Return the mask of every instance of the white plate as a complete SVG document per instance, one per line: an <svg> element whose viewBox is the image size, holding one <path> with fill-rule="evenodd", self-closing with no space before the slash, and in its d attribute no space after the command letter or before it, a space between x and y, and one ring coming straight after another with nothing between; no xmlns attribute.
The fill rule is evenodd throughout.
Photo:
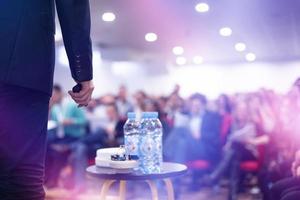
<svg viewBox="0 0 300 200"><path fill-rule="evenodd" d="M129 161L125 160L127 161L110 161L110 164L109 164L111 168L118 169L132 169L138 167L138 162L134 160L127 160Z"/></svg>

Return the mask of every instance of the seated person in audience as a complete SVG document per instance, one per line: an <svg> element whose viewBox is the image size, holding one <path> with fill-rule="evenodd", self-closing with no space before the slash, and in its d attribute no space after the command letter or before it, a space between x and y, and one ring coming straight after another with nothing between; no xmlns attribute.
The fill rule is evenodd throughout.
<svg viewBox="0 0 300 200"><path fill-rule="evenodd" d="M177 121L175 126L166 139L164 147L164 155L167 160L183 163L190 161L201 159L207 160L213 162L219 161L221 145L220 140L220 125L221 121L220 116L216 113L211 112L206 109L206 98L201 94L196 93L190 97L189 102L189 111L187 115L183 114L177 117Z"/></svg>
<svg viewBox="0 0 300 200"><path fill-rule="evenodd" d="M133 106L131 102L129 100L127 94L127 89L125 85L121 85L119 88L118 95L117 93L116 100L116 104L118 108L120 117L123 119L126 119L127 117L127 113L133 111Z"/></svg>
<svg viewBox="0 0 300 200"><path fill-rule="evenodd" d="M285 141L285 135L273 136L272 134L269 143L266 147L263 165L262 165L258 175L259 184L263 198L263 200L273 200L270 188L278 181L286 178L291 177L291 170L289 170L292 162L293 162L293 154L291 148L290 142Z"/></svg>
<svg viewBox="0 0 300 200"><path fill-rule="evenodd" d="M103 127L96 132L88 135L82 138L78 141L72 144L70 161L73 167L73 173L75 188L81 190L85 185L85 170L88 164L88 159L89 157L94 159L96 155L96 151L98 148L113 147L117 147L123 144L123 126L126 122L120 118L116 104L110 104L106 105L106 109L107 121L103 125Z"/></svg>
<svg viewBox="0 0 300 200"><path fill-rule="evenodd" d="M141 114L145 109L145 102L148 98L147 94L144 91L140 90L136 92L133 96L133 111L136 113L137 117L137 118L141 118L142 114Z"/></svg>
<svg viewBox="0 0 300 200"><path fill-rule="evenodd" d="M232 110L230 101L227 95L223 94L221 94L217 100L217 110L221 117L221 129L220 134L222 145L224 145L225 144L230 132L232 124L232 117L231 110Z"/></svg>
<svg viewBox="0 0 300 200"><path fill-rule="evenodd" d="M159 116L159 119L162 125L163 129L163 141L166 138L169 133L170 129L170 128L167 122L165 113L161 110L159 105L157 101L153 99L149 99L145 101L145 112L158 112Z"/></svg>
<svg viewBox="0 0 300 200"><path fill-rule="evenodd" d="M48 145L46 160L46 185L49 187L53 187L57 186L57 184L61 169L67 164L67 158L71 143L78 140L85 135L85 131L87 123L84 111L82 109L78 108L76 104L68 99L64 99L64 93L59 85L54 85L53 92L50 102L50 108L49 119L55 121L58 125L56 132L50 133L47 147Z"/></svg>
<svg viewBox="0 0 300 200"><path fill-rule="evenodd" d="M291 169L293 176L294 177L287 178L282 180L275 183L271 189L272 198L270 199L275 200L299 200L300 198L300 150L298 150L295 155L295 159L292 165Z"/></svg>
<svg viewBox="0 0 300 200"><path fill-rule="evenodd" d="M226 171L228 169L230 169L230 189L228 199L232 200L237 199L237 190L239 179L240 162L243 161L253 160L257 160L258 154L257 145L267 142L268 138L265 138L265 136L257 136L257 126L249 114L250 112L248 103L243 102L238 102L234 109L233 116L233 121L232 130L225 145L223 149L224 151L222 160L210 175L204 178L204 183L212 184L217 182Z"/></svg>
<svg viewBox="0 0 300 200"><path fill-rule="evenodd" d="M103 119L104 122L99 122L99 124L103 127L99 127L96 132L90 134L82 138L81 138L79 142L83 143L86 145L90 146L94 144L100 147L104 148L105 147L114 147L123 144L123 125L125 122L125 120L120 118L120 116L116 104L107 104L109 105L105 105L105 107L106 119Z"/></svg>
<svg viewBox="0 0 300 200"><path fill-rule="evenodd" d="M87 107L86 111L86 115L89 123L88 124L89 131L87 132L90 134L96 133L104 129L102 128L105 127L109 120L107 116L106 109L107 111L107 104L112 104L115 102L113 101L109 101L109 103L105 102L102 101L103 98L102 97L100 98L91 100L91 101Z"/></svg>
<svg viewBox="0 0 300 200"><path fill-rule="evenodd" d="M63 91L59 85L55 85L53 91L52 97L54 102L51 108L49 118L54 121L56 121L58 125L57 132L57 137L60 138L60 143L70 143L82 137L85 133L85 129L87 124L87 120L83 109L78 108L76 104L68 98L64 98Z"/></svg>
<svg viewBox="0 0 300 200"><path fill-rule="evenodd" d="M257 143L260 154L258 161L259 166L258 177L258 181L262 196L264 200L270 200L270 194L269 189L272 184L277 181L285 177L289 177L291 161L292 156L290 154L294 151L290 151L290 143L287 139L286 133L282 128L283 123L279 120L283 113L279 114L279 107L281 110L282 105L279 106L278 101L278 97L274 96L273 91L264 89L260 89L259 91L254 93L248 94L248 100L246 101L250 103L251 116L253 120L256 124L258 133L260 135L261 140Z"/></svg>
<svg viewBox="0 0 300 200"><path fill-rule="evenodd" d="M299 137L299 126L300 118L299 114L300 106L300 77L294 83L288 93L283 100L282 105L280 108L282 112L280 115L283 128L282 128L284 135L281 140L288 138L290 139L290 148L299 149L300 144ZM269 199L276 200L296 200L300 199L300 149L295 154L294 162L292 164L292 177L286 178L279 181L274 184L271 189L271 198Z"/></svg>
<svg viewBox="0 0 300 200"><path fill-rule="evenodd" d="M168 99L165 106L166 118L166 120L170 128L177 127L178 127L178 124L176 123L180 122L180 119L182 115L184 112L185 107L184 103L185 103L183 98L182 98L176 94L171 94L168 98Z"/></svg>

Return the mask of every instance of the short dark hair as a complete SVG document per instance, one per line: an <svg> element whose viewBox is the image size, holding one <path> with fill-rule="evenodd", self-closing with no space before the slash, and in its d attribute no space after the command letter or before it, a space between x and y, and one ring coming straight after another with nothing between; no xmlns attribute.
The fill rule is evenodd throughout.
<svg viewBox="0 0 300 200"><path fill-rule="evenodd" d="M190 100L199 100L202 104L206 105L207 104L207 100L205 95L199 93L195 93L190 96Z"/></svg>
<svg viewBox="0 0 300 200"><path fill-rule="evenodd" d="M53 90L58 92L62 92L62 88L59 84L54 84L53 89Z"/></svg>

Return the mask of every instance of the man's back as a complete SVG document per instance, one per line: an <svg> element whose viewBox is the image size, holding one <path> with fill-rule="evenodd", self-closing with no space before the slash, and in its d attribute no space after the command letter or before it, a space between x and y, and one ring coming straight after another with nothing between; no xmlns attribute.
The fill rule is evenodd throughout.
<svg viewBox="0 0 300 200"><path fill-rule="evenodd" d="M54 45L55 22L54 17L54 0L0 0L0 7L0 82L11 84L33 89L51 94L53 77L55 56ZM68 55L73 78L79 82L90 80L92 79L92 72L90 32L90 17L88 0L77 1L73 0L56 0L57 9L63 33L65 46L67 50ZM84 66L85 70L80 69Z"/></svg>
<svg viewBox="0 0 300 200"><path fill-rule="evenodd" d="M44 162L45 158L49 99L51 94L54 66L54 0L4 0L0 0L0 117L1 121L0 126L0 199L11 200L44 200ZM88 0L55 0L56 5L73 79L82 86L79 92L68 92L79 106L87 106L90 100L93 89L92 78L92 54L90 36L90 16Z"/></svg>

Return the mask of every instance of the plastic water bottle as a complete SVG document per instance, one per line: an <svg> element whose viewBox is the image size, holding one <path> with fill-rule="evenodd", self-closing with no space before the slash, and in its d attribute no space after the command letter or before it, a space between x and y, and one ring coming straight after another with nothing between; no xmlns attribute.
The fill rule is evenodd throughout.
<svg viewBox="0 0 300 200"><path fill-rule="evenodd" d="M139 122L136 118L136 114L132 112L129 112L127 115L128 118L124 126L123 127L124 132L125 150L127 155L132 155L139 156L139 141L140 129Z"/></svg>
<svg viewBox="0 0 300 200"><path fill-rule="evenodd" d="M156 112L146 112L142 114L142 119L140 125L140 133L139 156L140 158L139 163L139 167L142 172L146 174L156 173L160 173L161 169L162 161L162 125L158 118L158 113Z"/></svg>

